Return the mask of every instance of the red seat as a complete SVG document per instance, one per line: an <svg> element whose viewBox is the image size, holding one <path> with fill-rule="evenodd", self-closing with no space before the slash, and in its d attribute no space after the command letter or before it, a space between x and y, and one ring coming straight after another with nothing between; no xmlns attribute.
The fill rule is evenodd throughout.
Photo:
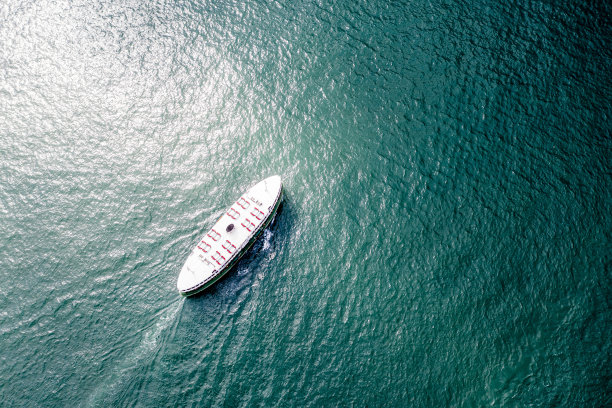
<svg viewBox="0 0 612 408"><path fill-rule="evenodd" d="M246 209L248 208L250 204L247 200L242 197L238 200L237 204L244 209Z"/></svg>
<svg viewBox="0 0 612 408"><path fill-rule="evenodd" d="M252 222L247 218L244 223L241 223L242 226L250 232L255 228L255 224Z"/></svg>
<svg viewBox="0 0 612 408"><path fill-rule="evenodd" d="M226 244L225 242L222 246L229 254L231 254L236 250L236 246L233 244L228 240L226 240Z"/></svg>
<svg viewBox="0 0 612 408"><path fill-rule="evenodd" d="M232 208L230 208L230 209L227 213L227 215L233 219L237 219L240 215L240 213Z"/></svg>
<svg viewBox="0 0 612 408"><path fill-rule="evenodd" d="M209 237L214 241L217 241L221 235L216 231L214 229L210 229L212 230L206 235Z"/></svg>
<svg viewBox="0 0 612 408"><path fill-rule="evenodd" d="M256 218L261 221L263 219L264 213L255 207L251 214L252 215Z"/></svg>

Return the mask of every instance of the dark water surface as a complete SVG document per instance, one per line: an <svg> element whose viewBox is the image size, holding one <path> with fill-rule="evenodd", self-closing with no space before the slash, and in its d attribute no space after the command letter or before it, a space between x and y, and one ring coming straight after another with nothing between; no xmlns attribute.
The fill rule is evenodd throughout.
<svg viewBox="0 0 612 408"><path fill-rule="evenodd" d="M612 176L611 102L612 12L609 2L487 1L213 1L7 0L0 9L0 406L37 406L603 406L612 404L611 224ZM201 297L181 299L175 286L180 267L200 236L248 186L274 173L284 177L286 196L276 219L257 244L228 276Z"/></svg>

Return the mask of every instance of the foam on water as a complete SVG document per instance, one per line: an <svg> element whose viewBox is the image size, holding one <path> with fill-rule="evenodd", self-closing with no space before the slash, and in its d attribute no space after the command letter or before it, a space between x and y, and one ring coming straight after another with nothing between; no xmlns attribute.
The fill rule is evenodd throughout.
<svg viewBox="0 0 612 408"><path fill-rule="evenodd" d="M113 362L112 366L93 391L85 400L85 406L108 406L120 401L125 394L137 391L139 387L133 380L143 373L140 371L149 369L160 351L164 339L172 335L176 330L177 318L183 305L182 300L178 299L165 309L156 314L153 323L138 333L140 340L134 346L130 346L130 351L121 361Z"/></svg>

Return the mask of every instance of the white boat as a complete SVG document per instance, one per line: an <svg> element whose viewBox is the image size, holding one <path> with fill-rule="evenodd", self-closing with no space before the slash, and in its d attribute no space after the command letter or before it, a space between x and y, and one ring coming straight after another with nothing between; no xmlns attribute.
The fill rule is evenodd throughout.
<svg viewBox="0 0 612 408"><path fill-rule="evenodd" d="M197 293L209 287L224 275L241 257L250 247L271 221L281 201L282 185L280 176L271 176L252 187L235 202L199 242L190 254L180 272L177 283L177 289L182 295L189 296Z"/></svg>

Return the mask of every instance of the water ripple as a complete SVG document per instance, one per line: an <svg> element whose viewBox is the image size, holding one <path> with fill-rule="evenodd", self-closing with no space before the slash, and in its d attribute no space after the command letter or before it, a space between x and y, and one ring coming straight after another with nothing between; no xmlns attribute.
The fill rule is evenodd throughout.
<svg viewBox="0 0 612 408"><path fill-rule="evenodd" d="M154 1L149 3L69 0L28 2L11 0L0 5L2 52L0 59L0 288L0 400L3 405L167 405L230 406L411 405L606 405L610 350L608 293L610 202L609 73L608 5L523 2L318 2ZM273 173L284 176L285 200L270 228L232 272L202 296L182 300L174 290L178 271L197 239L250 184Z"/></svg>

